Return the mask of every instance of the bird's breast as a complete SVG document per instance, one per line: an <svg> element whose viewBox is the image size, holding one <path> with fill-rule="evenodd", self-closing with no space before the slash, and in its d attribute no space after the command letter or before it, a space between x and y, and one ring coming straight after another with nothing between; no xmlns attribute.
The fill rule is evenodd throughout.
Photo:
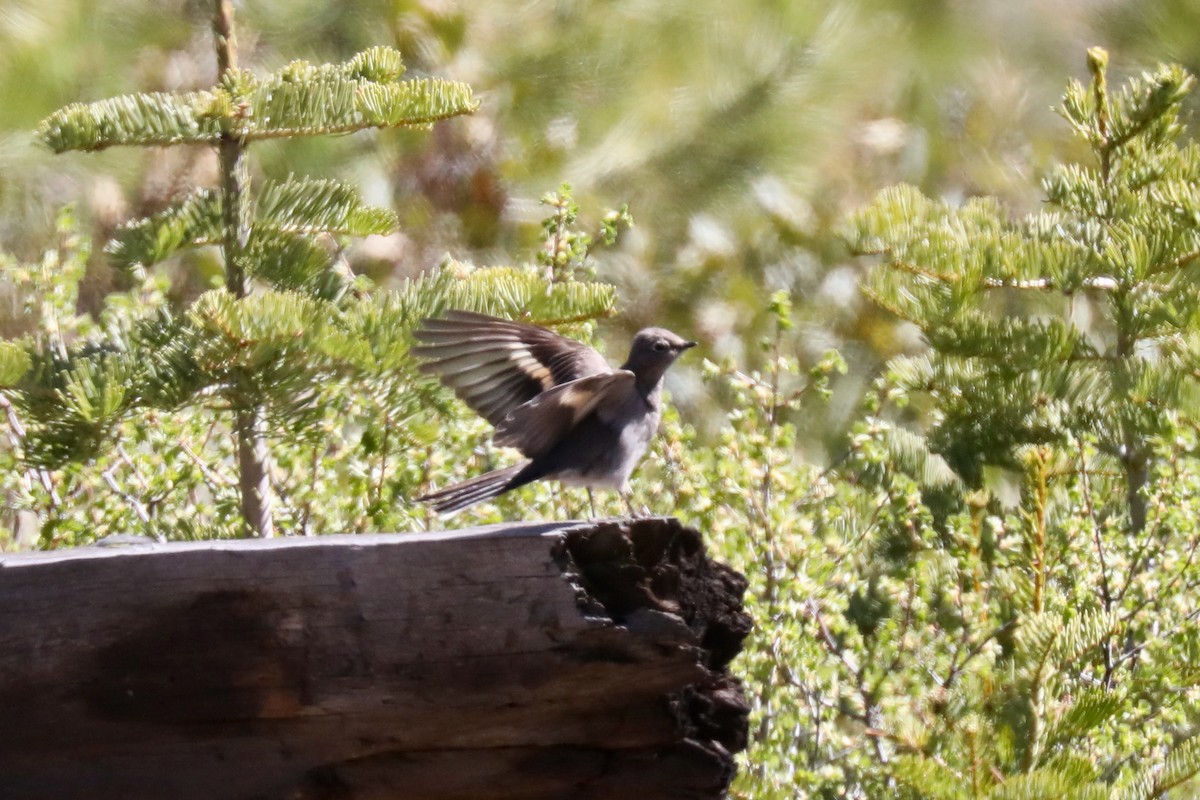
<svg viewBox="0 0 1200 800"><path fill-rule="evenodd" d="M622 488L644 455L658 427L661 415L660 409L648 405L640 394L630 396L627 401L598 409L590 421L585 421L555 455L556 467L551 474L563 484L618 489Z"/></svg>

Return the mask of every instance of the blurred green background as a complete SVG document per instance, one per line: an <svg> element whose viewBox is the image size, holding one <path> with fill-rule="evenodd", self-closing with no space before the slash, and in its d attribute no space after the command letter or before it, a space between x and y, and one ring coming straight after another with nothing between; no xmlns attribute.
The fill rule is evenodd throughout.
<svg viewBox="0 0 1200 800"><path fill-rule="evenodd" d="M1070 0L1035 2L950 2L943 0L728 2L667 0L515 2L257 0L238 4L243 66L271 70L293 59L336 61L375 43L400 47L412 71L468 81L483 101L478 114L421 131L310 139L258 148L256 164L266 176L336 176L357 184L369 201L398 209L402 233L350 245L350 264L385 284L436 266L447 254L484 265L533 261L542 194L570 181L586 217L627 202L637 224L616 246L596 255L598 278L617 284L623 313L603 328L617 359L630 331L653 322L702 340L708 358L755 366L768 322L766 298L777 289L791 290L800 323L792 333L805 359L839 347L851 366L829 407L798 421L804 458L821 462L837 451L864 386L887 357L921 346L916 333L865 302L857 286L864 263L848 254L838 234L842 218L885 185L910 181L936 197L996 194L1018 211L1039 203L1035 182L1053 156L1071 153L1067 127L1052 110L1067 76L1083 77L1085 47L1102 44L1112 53L1113 83L1143 66L1174 60L1195 71L1200 59L1200 3L1184 1ZM6 0L0 7L0 249L33 258L50 244L56 209L73 202L98 237L215 178L215 157L204 147L54 157L33 143L31 128L58 106L124 92L200 88L215 81L207 0ZM677 370L669 386L685 417L704 427L720 418L720 398L707 397L696 361ZM220 268L215 256L201 254L176 268L176 291L181 299L199 292ZM81 302L94 305L117 281L96 248ZM21 329L21 307L13 294L0 297L0 323L7 334Z"/></svg>
<svg viewBox="0 0 1200 800"><path fill-rule="evenodd" d="M397 46L414 72L469 82L481 102L478 113L421 131L387 131L254 145L255 178L337 177L400 215L400 233L346 244L350 267L389 287L453 258L483 265L535 263L546 208L538 199L568 181L593 231L607 209L627 203L637 225L593 258L597 278L616 285L621 314L600 326L615 361L634 329L662 324L702 343L701 353L682 359L667 379L677 407L639 479L648 500L675 508L752 581L747 601L759 624L738 668L752 694L755 747L742 773L743 797L876 797L873 787L897 785L881 730L916 740L930 761L974 749L976 718L994 719L1038 745L1042 720L1090 706L1073 700L1092 680L1098 657L1057 664L1059 694L1031 701L1027 724L1005 722L1009 702L1033 697L1007 656L1010 621L1032 618L1053 636L1107 592L1109 569L1132 587L1120 633L1131 678L1111 727L1086 732L1102 783L1186 739L1179 762L1200 766L1196 711L1195 542L1195 432L1171 442L1145 494L1163 532L1141 540L1125 531L1122 478L1087 466L1086 439L1076 439L1082 482L1068 468L1049 501L1044 488L1051 467L1040 448L1020 481L1041 480L1040 495L1006 474L984 493L910 478L926 454L913 429L879 417L936 410L934 399L914 396L915 410L866 409L869 384L891 357L923 348L919 331L869 303L858 284L873 259L855 257L841 236L848 216L884 188L904 181L949 204L988 194L1018 215L1042 203L1038 181L1056 162L1093 159L1053 110L1069 77L1086 79L1085 49L1098 45L1110 51L1110 85L1164 61L1200 71L1200 0L750 2L661 0L525 2L247 0L237 5L242 66L266 72L293 60L340 61L373 44ZM123 221L152 213L218 177L211 147L54 156L33 142L36 123L64 104L128 92L203 88L216 80L209 22L213 0L0 0L0 253L69 271L80 244L60 242L54 219L70 204L99 244ZM324 435L342 446L285 444L274 453L289 488L290 530L309 531L309 508L319 508L317 530L388 530L436 523L400 499L448 470L491 463L482 423L469 418L415 436L427 453L377 443L390 422L349 434L335 411L363 402L362 417L378 408L358 394L328 413ZM165 425L151 414L133 422L135 463L115 457L99 478L75 466L56 476L78 499L109 478L107 501L53 509L53 482L18 491L14 541L54 546L137 525L116 479L186 501L146 524L182 538L236 530L234 480L217 485L178 455L190 437L208 457L232 463L231 440L208 415L183 415ZM200 249L173 262L171 293L182 304L222 278L218 255ZM79 303L88 312L125 279L108 267L99 245L91 250ZM850 368L834 381L832 402L790 402L820 383L805 376L833 348ZM31 325L19 288L0 283L0 335L13 336ZM1064 551L1045 607L1021 582L1044 571L1047 540ZM529 492L483 514L561 513L548 489L532 507ZM974 684L943 703L967 660ZM164 478L157 465L183 464ZM992 416L987 433L1010 419Z"/></svg>

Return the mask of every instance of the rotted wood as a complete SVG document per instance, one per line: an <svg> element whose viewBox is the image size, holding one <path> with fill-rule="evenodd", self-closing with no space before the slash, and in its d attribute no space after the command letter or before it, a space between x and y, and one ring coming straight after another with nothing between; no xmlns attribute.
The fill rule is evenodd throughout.
<svg viewBox="0 0 1200 800"><path fill-rule="evenodd" d="M744 578L707 558L700 534L668 518L577 524L521 524L433 534L352 536L131 546L0 557L0 796L36 800L120 798L354 800L500 800L566 798L718 798L724 795L747 734L747 708L740 685L727 670L751 624L741 606Z"/></svg>

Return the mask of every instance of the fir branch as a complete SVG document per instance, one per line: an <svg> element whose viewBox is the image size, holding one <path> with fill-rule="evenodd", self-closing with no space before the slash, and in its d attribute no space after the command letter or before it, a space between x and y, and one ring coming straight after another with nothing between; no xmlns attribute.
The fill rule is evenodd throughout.
<svg viewBox="0 0 1200 800"><path fill-rule="evenodd" d="M1016 635L1018 676L1031 687L1041 685L1052 667L1064 663L1068 663L1080 657L1099 643L1116 628L1117 622L1112 614L1096 610L1084 612L1065 624L1056 613L1033 613L1020 623Z"/></svg>
<svg viewBox="0 0 1200 800"><path fill-rule="evenodd" d="M964 782L964 777L933 759L923 756L903 755L896 759L891 771L893 776L900 784L913 790L921 797L930 800L964 800L968 797L963 788L971 782Z"/></svg>
<svg viewBox="0 0 1200 800"><path fill-rule="evenodd" d="M1110 800L1109 794L1104 787L1090 783L1081 783L1076 775L1065 774L1053 769L1043 769L1012 777L996 786L987 796L988 800L1047 800L1051 797L1055 800Z"/></svg>
<svg viewBox="0 0 1200 800"><path fill-rule="evenodd" d="M1200 249L1193 249L1179 255L1167 261L1153 267L1148 271L1147 275L1156 275L1175 271L1190 265L1200 257Z"/></svg>
<svg viewBox="0 0 1200 800"><path fill-rule="evenodd" d="M346 184L332 180L300 179L289 177L286 181L266 183L257 196L254 217L255 226L293 234L329 233L356 236L391 233L399 225L396 215L392 210L365 205L355 189Z"/></svg>
<svg viewBox="0 0 1200 800"><path fill-rule="evenodd" d="M202 294L189 312L189 319L204 336L197 348L196 360L211 370L228 370L240 367L253 370L275 361L284 349L305 347L307 342L320 338L325 326L335 313L324 302L289 292L262 291L240 299L220 289Z"/></svg>
<svg viewBox="0 0 1200 800"><path fill-rule="evenodd" d="M220 118L215 111L221 104L222 96L213 92L195 92L172 94L158 92L115 97L87 104L73 103L55 112L40 123L37 133L40 139L56 153L71 151L99 151L115 145L162 146L199 143L212 144L217 142L221 134Z"/></svg>
<svg viewBox="0 0 1200 800"><path fill-rule="evenodd" d="M216 244L222 241L222 210L219 195L209 190L201 190L192 194L179 203L149 217L126 223L117 229L105 250L119 267L129 269L136 265L151 266L169 258L183 248Z"/></svg>
<svg viewBox="0 0 1200 800"><path fill-rule="evenodd" d="M27 348L22 343L0 340L0 387L11 387L16 386L30 369L32 361Z"/></svg>
<svg viewBox="0 0 1200 800"><path fill-rule="evenodd" d="M1052 278L1036 278L1020 280L1001 278L985 278L982 282L983 287L989 289L1008 289L1070 292ZM1084 279L1081 283L1081 288L1109 292L1121 290L1123 286L1117 279L1107 276L1095 276Z"/></svg>
<svg viewBox="0 0 1200 800"><path fill-rule="evenodd" d="M1182 785L1200 774L1200 738L1192 738L1174 747L1169 754L1159 773L1154 775L1152 788L1147 797L1153 798L1165 796L1169 791Z"/></svg>
<svg viewBox="0 0 1200 800"><path fill-rule="evenodd" d="M917 433L898 427L888 426L880 434L888 451L898 467L915 478L921 486L933 488L962 487L962 481L941 456L930 452L927 440Z"/></svg>
<svg viewBox="0 0 1200 800"><path fill-rule="evenodd" d="M361 236L390 233L398 223L394 212L364 204L353 188L335 181L291 178L284 182L267 182L247 210L252 219L248 236L241 245L243 269L278 288L301 289L325 297L337 296L344 287L345 279L328 274L332 267L332 257L310 238L317 233ZM118 229L106 249L118 266L128 270L138 265L148 267L172 257L184 248L224 243L222 202L215 192L201 189L173 206L144 219L131 222Z"/></svg>
<svg viewBox="0 0 1200 800"><path fill-rule="evenodd" d="M949 284L957 284L961 282L964 276L960 273L948 272L944 273L931 270L901 259L891 259L888 263L889 267L915 276L924 279Z"/></svg>
<svg viewBox="0 0 1200 800"><path fill-rule="evenodd" d="M247 243L247 263L254 277L267 283L273 290L298 291L319 299L332 300L341 295L346 282L333 269L333 257L321 244L306 236L288 234L265 228L254 228Z"/></svg>
<svg viewBox="0 0 1200 800"><path fill-rule="evenodd" d="M1044 737L1047 751L1052 752L1055 748L1068 745L1074 740L1088 735L1105 722L1124 711L1126 707L1126 700L1116 692L1108 689L1087 688L1075 696L1067 709L1047 729Z"/></svg>
<svg viewBox="0 0 1200 800"><path fill-rule="evenodd" d="M399 52L376 47L338 65L311 65L300 60L261 80L232 66L222 72L222 82L209 91L174 94L160 93L126 95L88 104L76 103L60 109L41 123L37 135L56 153L70 150L95 151L118 145L159 146L188 143L213 144L230 135L242 143L279 138L346 133L375 128L424 126L434 122L473 112L478 107L467 84L440 79L397 80L402 69L398 67ZM236 59L224 55L222 63L236 64ZM218 41L231 40L218 34Z"/></svg>
<svg viewBox="0 0 1200 800"><path fill-rule="evenodd" d="M1088 66L1093 78L1094 116L1098 142L1098 150L1101 161L1101 178L1104 184L1109 182L1113 149L1119 144L1111 137L1109 126L1110 109L1106 79L1108 55L1102 48L1096 47L1088 50Z"/></svg>

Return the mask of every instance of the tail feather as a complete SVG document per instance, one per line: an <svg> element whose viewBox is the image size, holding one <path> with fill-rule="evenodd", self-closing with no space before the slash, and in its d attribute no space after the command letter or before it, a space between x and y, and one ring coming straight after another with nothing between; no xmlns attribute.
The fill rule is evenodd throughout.
<svg viewBox="0 0 1200 800"><path fill-rule="evenodd" d="M439 514L457 511L479 502L495 497L526 482L514 483L515 479L528 462L492 471L463 482L417 497L418 501L427 503Z"/></svg>

